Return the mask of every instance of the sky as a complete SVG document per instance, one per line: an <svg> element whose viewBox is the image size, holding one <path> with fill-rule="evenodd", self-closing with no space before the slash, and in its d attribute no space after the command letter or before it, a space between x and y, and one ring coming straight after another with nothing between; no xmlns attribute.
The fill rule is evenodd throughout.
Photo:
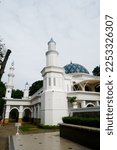
<svg viewBox="0 0 117 150"><path fill-rule="evenodd" d="M72 63L77 63L83 65L92 75L92 71L96 66L100 65L100 38L99 40L100 32L100 7L99 0L0 0L0 39L5 43L6 47L12 51L12 52L8 60L2 80L3 82L7 82L8 78L8 74L10 65L14 61L15 70L14 85L14 89L24 89L26 81L30 85L34 82L42 79L41 71L46 64L46 59L45 54L47 50L47 44L51 37L53 38L56 43L57 50L59 53L59 62L60 66L64 66L72 61Z"/></svg>

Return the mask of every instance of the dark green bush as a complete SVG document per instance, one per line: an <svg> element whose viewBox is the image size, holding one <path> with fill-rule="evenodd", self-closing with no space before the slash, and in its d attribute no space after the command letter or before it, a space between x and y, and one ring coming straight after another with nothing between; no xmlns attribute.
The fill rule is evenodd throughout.
<svg viewBox="0 0 117 150"><path fill-rule="evenodd" d="M100 127L100 118L96 117L97 118L93 118L79 117L63 117L62 119L64 123L78 125L88 126L95 127Z"/></svg>

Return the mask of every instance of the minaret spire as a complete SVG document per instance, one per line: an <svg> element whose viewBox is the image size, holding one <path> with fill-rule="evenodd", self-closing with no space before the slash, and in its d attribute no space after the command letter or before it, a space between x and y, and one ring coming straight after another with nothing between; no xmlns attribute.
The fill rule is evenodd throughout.
<svg viewBox="0 0 117 150"><path fill-rule="evenodd" d="M48 43L49 46L50 43L54 43L56 46L56 42L53 40L52 36L50 40Z"/></svg>
<svg viewBox="0 0 117 150"><path fill-rule="evenodd" d="M7 98L11 98L12 90L14 86L13 85L13 79L15 75L14 74L14 62L12 62L11 65L10 70L9 68L8 81L6 87L6 93L5 97Z"/></svg>
<svg viewBox="0 0 117 150"><path fill-rule="evenodd" d="M52 37L48 43L48 51L52 51L50 50L56 51L56 43L53 39Z"/></svg>
<svg viewBox="0 0 117 150"><path fill-rule="evenodd" d="M48 51L46 53L46 66L58 66L58 53L56 49L56 43L53 39L52 37L48 43Z"/></svg>
<svg viewBox="0 0 117 150"><path fill-rule="evenodd" d="M24 99L28 99L29 97L29 86L28 82L26 82L24 91L23 98Z"/></svg>

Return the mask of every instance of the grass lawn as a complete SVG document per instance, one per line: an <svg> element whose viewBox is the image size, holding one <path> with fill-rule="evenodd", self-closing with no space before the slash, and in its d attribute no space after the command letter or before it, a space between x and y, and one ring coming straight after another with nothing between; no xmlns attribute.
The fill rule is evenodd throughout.
<svg viewBox="0 0 117 150"><path fill-rule="evenodd" d="M20 129L23 134L27 134L40 133L53 132L59 131L59 129L46 129L40 128L33 124L27 123L23 123L21 127L20 128Z"/></svg>

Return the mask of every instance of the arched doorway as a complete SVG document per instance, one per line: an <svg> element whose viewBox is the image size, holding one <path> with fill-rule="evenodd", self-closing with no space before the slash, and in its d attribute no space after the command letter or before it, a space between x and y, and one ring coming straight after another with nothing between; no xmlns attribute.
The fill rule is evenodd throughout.
<svg viewBox="0 0 117 150"><path fill-rule="evenodd" d="M18 109L14 108L10 111L9 120L9 122L18 122L19 113Z"/></svg>
<svg viewBox="0 0 117 150"><path fill-rule="evenodd" d="M29 108L25 108L27 109L24 109L23 116L23 121L25 122L29 122L31 118L31 110Z"/></svg>

